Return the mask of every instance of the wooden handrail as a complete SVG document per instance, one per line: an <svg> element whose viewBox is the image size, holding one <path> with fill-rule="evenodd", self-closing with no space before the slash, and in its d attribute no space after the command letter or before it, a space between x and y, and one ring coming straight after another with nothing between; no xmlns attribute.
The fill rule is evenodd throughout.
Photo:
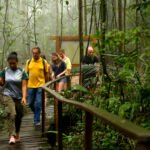
<svg viewBox="0 0 150 150"><path fill-rule="evenodd" d="M85 104L87 103L83 103L73 100L67 99L62 96L56 92L56 91L49 88L48 87L48 86L53 84L59 80L62 78L51 81L45 84L42 88L46 91L51 94L57 99L60 104L64 103L75 106L76 107L87 113L85 114L90 114L85 116L87 117L91 117L91 120L90 118L91 124L91 125L87 126L90 130L92 125L92 118L95 117L99 118L102 121L108 125L109 125L125 136L133 139L139 141L143 139L150 139L150 131L132 123L132 122L122 118L103 109L97 108L91 105ZM89 144L91 137L88 138L90 139L86 141L86 138L85 141ZM85 144L86 150L87 150L86 143ZM88 120L90 119L88 118L85 119ZM85 123L89 122L89 121L88 121ZM90 137L92 135L91 133ZM85 134L87 134L86 132ZM90 150L90 148L88 149Z"/></svg>

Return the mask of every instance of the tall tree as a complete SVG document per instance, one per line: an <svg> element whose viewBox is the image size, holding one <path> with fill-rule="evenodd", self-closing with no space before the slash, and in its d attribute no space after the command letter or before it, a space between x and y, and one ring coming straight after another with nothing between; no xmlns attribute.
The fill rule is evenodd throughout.
<svg viewBox="0 0 150 150"><path fill-rule="evenodd" d="M95 0L93 0L92 4L91 15L89 28L89 32L88 35L89 33L88 41L86 49L86 54L87 56L87 51L90 41L90 36L92 32L93 19L94 11L95 4Z"/></svg>
<svg viewBox="0 0 150 150"><path fill-rule="evenodd" d="M3 31L2 29L3 38L4 42L3 43L2 58L2 64L1 68L5 67L4 66L4 61L6 50L8 45L6 44L8 44L7 41L7 32L6 25L8 21L8 14L9 4L9 0L5 0L5 11L3 25Z"/></svg>
<svg viewBox="0 0 150 150"><path fill-rule="evenodd" d="M84 27L85 35L87 35L87 0L84 0Z"/></svg>
<svg viewBox="0 0 150 150"><path fill-rule="evenodd" d="M122 0L118 0L118 29L121 30L122 30Z"/></svg>
<svg viewBox="0 0 150 150"><path fill-rule="evenodd" d="M95 34L98 30L98 26L97 17L97 10L95 0L93 0L94 5L93 3L94 7L93 11L94 19L94 24Z"/></svg>
<svg viewBox="0 0 150 150"><path fill-rule="evenodd" d="M139 12L137 8L136 11L136 22L135 20L136 24L136 27L140 26L139 25ZM139 43L137 39L136 41L136 47L137 53L139 50ZM136 0L136 5L140 4L139 3L139 0Z"/></svg>
<svg viewBox="0 0 150 150"><path fill-rule="evenodd" d="M37 7L36 9L37 5L37 0L33 0L33 11L34 23L33 21L34 27L34 41L35 45L38 45L37 37L36 28L36 11Z"/></svg>
<svg viewBox="0 0 150 150"><path fill-rule="evenodd" d="M27 9L26 13L27 27L26 31L27 37L27 46L28 54L30 57L31 53L30 55L31 43L31 39L30 26L30 18L29 11L29 7L30 6L26 5L26 9Z"/></svg>
<svg viewBox="0 0 150 150"><path fill-rule="evenodd" d="M116 13L116 0L112 0L114 1L111 1L112 9L112 18L111 25L111 29L117 28L117 24Z"/></svg>
<svg viewBox="0 0 150 150"><path fill-rule="evenodd" d="M82 72L81 67L81 62L84 54L83 39L83 4L82 0L78 0L79 15L79 38L80 52L80 84L82 84L82 80L81 73Z"/></svg>
<svg viewBox="0 0 150 150"><path fill-rule="evenodd" d="M124 31L126 31L126 10L127 0L124 0Z"/></svg>
<svg viewBox="0 0 150 150"><path fill-rule="evenodd" d="M64 12L64 8L63 10L64 5L64 1L62 0L61 1L61 34L60 32L61 36L60 34L61 37L60 42L61 40L60 45L61 48L62 43L63 29L63 24Z"/></svg>
<svg viewBox="0 0 150 150"><path fill-rule="evenodd" d="M123 29L123 7L122 0L118 0L118 28L121 32ZM119 51L120 53L123 52L124 46L125 45L121 43L119 47Z"/></svg>
<svg viewBox="0 0 150 150"><path fill-rule="evenodd" d="M107 6L106 8L106 2L105 0L101 0L101 8L100 6L101 12L101 47L100 45L100 41L98 41L98 45L100 50L100 55L102 67L103 72L104 76L104 78L106 81L110 81L110 78L108 74L107 69L105 55L104 56L105 52L105 41L106 27L106 14L107 8L106 10Z"/></svg>
<svg viewBox="0 0 150 150"><path fill-rule="evenodd" d="M58 0L56 0L56 16L57 14L56 19L56 36L60 35L59 34L59 4Z"/></svg>

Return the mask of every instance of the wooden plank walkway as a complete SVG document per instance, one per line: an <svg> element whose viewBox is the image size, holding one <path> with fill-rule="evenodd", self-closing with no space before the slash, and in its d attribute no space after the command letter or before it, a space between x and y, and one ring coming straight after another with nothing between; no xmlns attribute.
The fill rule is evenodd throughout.
<svg viewBox="0 0 150 150"><path fill-rule="evenodd" d="M41 133L41 129L39 128L35 128L33 124L33 115L34 114L30 113L26 115L25 115L23 119L21 130L20 137L21 135L21 142L13 145L9 145L8 142L8 136L5 132L1 132L0 135L0 150L48 150L50 149L50 145L47 143L47 139L46 138L42 138ZM53 113L53 106L49 106L47 110L46 108L46 112L49 119L51 116L49 115Z"/></svg>

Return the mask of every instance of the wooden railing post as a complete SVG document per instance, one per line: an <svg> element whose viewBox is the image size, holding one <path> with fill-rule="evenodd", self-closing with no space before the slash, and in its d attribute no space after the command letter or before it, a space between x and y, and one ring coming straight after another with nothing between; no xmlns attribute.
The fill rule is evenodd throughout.
<svg viewBox="0 0 150 150"><path fill-rule="evenodd" d="M150 150L150 137L146 137L148 138L143 138L138 141L136 145L136 150Z"/></svg>
<svg viewBox="0 0 150 150"><path fill-rule="evenodd" d="M45 92L46 91L42 90L42 135L44 135L45 129Z"/></svg>
<svg viewBox="0 0 150 150"><path fill-rule="evenodd" d="M56 97L54 97L54 119L56 130L57 132L59 128L58 125L58 101ZM58 138L59 135L57 133L56 140L58 143L58 140L59 136ZM56 83L54 83L54 90L56 90Z"/></svg>
<svg viewBox="0 0 150 150"><path fill-rule="evenodd" d="M71 88L71 77L70 76L66 76L67 80L67 89Z"/></svg>
<svg viewBox="0 0 150 150"><path fill-rule="evenodd" d="M93 118L92 114L91 114L88 112L86 112L86 117L85 115L86 119L85 117L86 121L85 119L86 122L85 127L85 142L84 149L87 150L91 150L92 148L92 130Z"/></svg>
<svg viewBox="0 0 150 150"><path fill-rule="evenodd" d="M57 119L58 117L57 123L58 121L58 149L61 150L63 149L62 138L62 102L58 101L58 116Z"/></svg>
<svg viewBox="0 0 150 150"><path fill-rule="evenodd" d="M58 132L58 101L54 96L54 120L56 129ZM57 139L58 141L58 136Z"/></svg>

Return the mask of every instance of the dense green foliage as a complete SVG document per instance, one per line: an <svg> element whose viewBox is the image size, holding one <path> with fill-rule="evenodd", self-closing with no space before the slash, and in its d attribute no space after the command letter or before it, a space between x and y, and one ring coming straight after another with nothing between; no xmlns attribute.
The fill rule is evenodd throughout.
<svg viewBox="0 0 150 150"><path fill-rule="evenodd" d="M91 92L87 89L78 85L74 86L71 90L64 91L63 95L68 98L77 100L97 107L100 109L102 108L123 118L125 118L145 128L150 129L150 60L150 44L149 40L150 34L149 20L150 16L150 0L142 0L139 2L131 0L120 0L122 3L121 14L118 5L119 0L109 0L105 1L99 0L95 0L95 5L91 0L87 0L86 10L87 22L84 22L84 26L89 29L88 33L91 34L91 37L96 39L96 42L91 43L98 53L104 60L100 59L100 72L98 84L95 90ZM77 1L68 0L63 2L63 0L37 0L35 5L32 0L14 0L12 1L4 0L0 2L0 18L3 22L0 26L0 34L2 38L0 38L0 63L2 64L5 57L11 50L19 52L22 63L31 55L31 47L37 44L41 47L44 53L49 57L50 52L54 51L55 43L49 42L49 36L54 35L62 36L63 35L78 35L78 5ZM134 141L123 136L99 120L95 119L93 127L93 150L103 149L104 150L108 149L113 150L135 150L135 141ZM82 149L83 143L84 125L82 120L86 118L80 111L66 105L65 110L71 116L78 118L77 124L63 134L64 150L78 150ZM0 106L0 118L6 117L3 107ZM103 13L101 5L102 3L106 2L107 8ZM3 122L0 122L0 129L2 128ZM122 23L119 17L120 13L122 17ZM119 28L120 21L121 24ZM92 29L90 30L90 25Z"/></svg>
<svg viewBox="0 0 150 150"><path fill-rule="evenodd" d="M78 86L73 87L71 92L69 91L64 94L68 97L73 97L73 99L90 104L90 105L94 105L100 109L102 108L123 118L125 118L145 128L150 129L150 91L150 82L149 78L150 74L150 68L149 57L150 57L147 32L149 30L138 27L138 28L133 29L126 32L120 31L115 30L107 33L105 40L105 52L100 50L100 54L103 54L107 59L107 68L109 79L105 76L102 70L103 65L101 67L99 83L94 93L88 92L85 88ZM134 141L123 136L104 123L95 119L93 129L93 150L101 149L120 150L135 150L135 141ZM67 149L74 148L74 150L79 149L83 146L83 141L78 139L83 139L84 133L84 125L81 121L72 130L68 135L64 134L64 142ZM118 51L121 44L126 44L124 51ZM140 43L144 41L144 46L137 48L135 45ZM101 34L99 32L96 36L97 38L101 38ZM85 94L81 97L80 92L76 91L80 91ZM75 92L74 96L70 93ZM84 114L83 117L84 120Z"/></svg>

